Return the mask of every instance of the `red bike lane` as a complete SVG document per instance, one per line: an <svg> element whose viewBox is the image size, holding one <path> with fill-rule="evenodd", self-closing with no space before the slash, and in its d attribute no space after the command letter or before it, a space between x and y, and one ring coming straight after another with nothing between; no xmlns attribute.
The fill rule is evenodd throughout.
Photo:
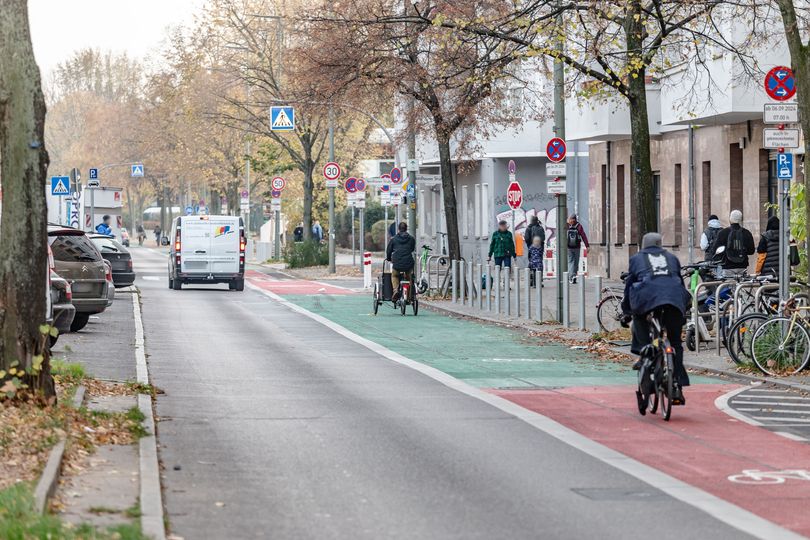
<svg viewBox="0 0 810 540"><path fill-rule="evenodd" d="M281 295L313 295L317 294L332 295L340 295L353 294L354 291L326 283L302 279L278 279L264 273L252 270L248 270L245 274L246 279L255 286L268 291Z"/></svg>
<svg viewBox="0 0 810 540"><path fill-rule="evenodd" d="M642 416L638 412L635 400L635 386L572 387L552 390L490 390L495 394L531 410L542 414L587 437L649 466L743 508L759 516L803 535L810 536L810 512L805 511L810 496L810 473L807 480L789 478L778 484L778 477L764 482L746 471L767 471L810 470L810 445L788 439L765 429L735 419L717 408L715 400L740 385L696 385L686 389L687 406L673 408L672 419L666 423L659 414Z"/></svg>

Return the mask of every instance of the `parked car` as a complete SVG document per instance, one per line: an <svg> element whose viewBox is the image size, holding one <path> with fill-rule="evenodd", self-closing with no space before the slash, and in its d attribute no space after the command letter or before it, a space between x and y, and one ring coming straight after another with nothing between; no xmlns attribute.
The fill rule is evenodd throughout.
<svg viewBox="0 0 810 540"><path fill-rule="evenodd" d="M130 239L129 234L126 228L123 226L120 230L121 236L121 244L126 247L130 247Z"/></svg>
<svg viewBox="0 0 810 540"><path fill-rule="evenodd" d="M75 316L76 309L72 302L72 291L70 283L52 270L50 274L51 292L51 300L53 315L53 320L52 325L58 330L59 335L70 332L71 325ZM58 336L50 339L51 347L57 342Z"/></svg>
<svg viewBox="0 0 810 540"><path fill-rule="evenodd" d="M110 307L113 303L115 296L115 288L112 271L111 263L106 259L104 260L105 268L105 278L107 282L107 307Z"/></svg>
<svg viewBox="0 0 810 540"><path fill-rule="evenodd" d="M161 243L170 246L168 270L170 287L179 291L184 283L228 283L230 290L244 291L244 280L246 240L242 218L233 216L196 215L194 216L179 216L173 220L169 238L164 238Z"/></svg>
<svg viewBox="0 0 810 540"><path fill-rule="evenodd" d="M100 313L106 309L108 301L108 286L104 261L99 251L82 230L58 225L48 225L49 243L53 253L55 264L55 271L62 277L70 282L72 291L72 302L77 311L70 326L71 331L75 332L84 328L89 320L90 315Z"/></svg>
<svg viewBox="0 0 810 540"><path fill-rule="evenodd" d="M119 288L131 285L135 280L136 275L133 269L132 256L126 247L110 236L98 234L90 234L89 238L98 249L105 260L109 261L112 266L112 273L114 286Z"/></svg>

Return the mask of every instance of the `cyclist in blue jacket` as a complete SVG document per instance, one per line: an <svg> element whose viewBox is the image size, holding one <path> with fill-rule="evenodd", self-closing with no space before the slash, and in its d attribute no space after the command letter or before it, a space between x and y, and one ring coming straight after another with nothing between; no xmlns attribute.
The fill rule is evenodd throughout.
<svg viewBox="0 0 810 540"><path fill-rule="evenodd" d="M689 385L689 378L683 364L682 329L685 322L685 313L691 297L690 293L685 288L680 275L680 262L676 257L661 247L662 239L660 233L647 233L642 240L642 249L630 259L628 274L625 280L625 288L622 308L624 315L623 324L626 325L632 319L632 340L631 351L635 354L643 354L645 346L650 344L649 324L646 317L651 311L660 309L659 321L666 332L674 352L674 366L676 381L676 394L673 404L686 404L681 388ZM641 358L632 368L639 369L641 365Z"/></svg>

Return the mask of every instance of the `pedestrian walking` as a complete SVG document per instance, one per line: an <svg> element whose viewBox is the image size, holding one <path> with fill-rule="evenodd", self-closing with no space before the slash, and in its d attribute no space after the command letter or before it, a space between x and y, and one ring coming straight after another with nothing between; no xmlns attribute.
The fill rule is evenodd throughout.
<svg viewBox="0 0 810 540"><path fill-rule="evenodd" d="M154 229L153 228L153 233L155 237L156 244L160 247L161 235L161 229L160 225L156 225Z"/></svg>
<svg viewBox="0 0 810 540"><path fill-rule="evenodd" d="M744 216L741 211L736 209L731 211L729 218L730 225L719 232L710 250L711 260L718 262L723 270L743 270L749 268L749 256L754 254L755 248L752 233L741 225Z"/></svg>
<svg viewBox="0 0 810 540"><path fill-rule="evenodd" d="M577 214L572 214L568 220L568 228L566 232L566 239L568 251L568 261L569 281L573 284L577 282L577 275L579 271L580 251L583 243L585 247L584 257L587 257L587 252L589 248L589 242L583 227L579 222Z"/></svg>
<svg viewBox="0 0 810 540"><path fill-rule="evenodd" d="M515 256L515 247L513 235L508 229L506 220L499 221L499 228L492 234L490 243L487 262L491 261L494 255L495 265L511 268L512 260Z"/></svg>
<svg viewBox="0 0 810 540"><path fill-rule="evenodd" d="M537 270L539 270L542 277L543 264L544 240L539 236L534 236L531 244L528 249L528 259L530 271L530 287L535 287ZM542 280L540 285L542 288Z"/></svg>
<svg viewBox="0 0 810 540"><path fill-rule="evenodd" d="M779 262L780 258L779 245L779 226L780 224L778 216L771 216L768 220L766 226L766 231L762 234L756 250L757 256L757 261L755 265L755 273L779 276ZM789 254L788 261L791 266L795 266L799 264L800 260L798 250L794 240L792 238L789 245Z"/></svg>
<svg viewBox="0 0 810 540"><path fill-rule="evenodd" d="M527 248L533 245L535 236L541 238L541 245L544 245L546 236L544 228L537 216L533 216L530 221L530 223L524 234L524 241Z"/></svg>
<svg viewBox="0 0 810 540"><path fill-rule="evenodd" d="M704 260L710 260L711 258L709 252L720 231L724 228L716 215L712 213L709 217L706 228L701 235L700 246L704 253Z"/></svg>
<svg viewBox="0 0 810 540"><path fill-rule="evenodd" d="M319 243L323 240L323 230L318 220L316 220L312 227L312 235L313 239Z"/></svg>
<svg viewBox="0 0 810 540"><path fill-rule="evenodd" d="M298 226L294 229L293 234L294 238L294 242L302 242L303 240L304 233L303 222L300 222Z"/></svg>

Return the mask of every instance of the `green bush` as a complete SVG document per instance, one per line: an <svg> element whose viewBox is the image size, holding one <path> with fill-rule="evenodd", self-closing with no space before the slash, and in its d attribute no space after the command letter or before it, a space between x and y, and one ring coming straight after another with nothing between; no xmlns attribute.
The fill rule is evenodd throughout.
<svg viewBox="0 0 810 540"><path fill-rule="evenodd" d="M313 240L308 240L303 242L291 242L286 245L284 256L285 260L289 268L300 268L314 266L328 265L328 246L325 244L320 244Z"/></svg>
<svg viewBox="0 0 810 540"><path fill-rule="evenodd" d="M383 220L379 220L372 225L371 230L371 235L373 242L378 250L385 249L385 234L386 222Z"/></svg>

